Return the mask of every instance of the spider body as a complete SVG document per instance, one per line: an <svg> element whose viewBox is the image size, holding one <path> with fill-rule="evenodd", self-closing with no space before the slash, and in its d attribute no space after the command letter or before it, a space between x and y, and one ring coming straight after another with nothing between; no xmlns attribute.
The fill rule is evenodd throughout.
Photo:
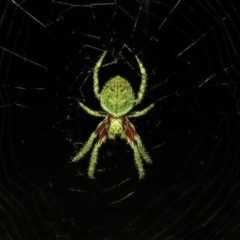
<svg viewBox="0 0 240 240"><path fill-rule="evenodd" d="M90 178L94 178L94 173L98 157L98 151L103 142L108 138L110 139L114 139L118 136L121 138L126 140L133 150L135 163L139 174L139 178L143 178L145 174L143 167L142 160L143 160L147 163L152 163L151 159L134 127L128 118L131 117L138 117L146 114L155 105L153 104L149 105L148 107L140 111L129 113L134 106L140 103L143 98L146 87L147 78L145 69L136 55L136 58L140 68L142 79L139 92L136 99L131 85L128 81L120 76L117 76L107 81L100 93L99 92L98 72L106 53L105 51L94 67L94 92L99 101L102 108L105 112L100 112L92 110L82 103L80 101L79 104L85 111L94 116L99 117L104 117L104 120L100 122L96 129L91 135L88 140L82 148L72 160L74 162L80 160L90 149L95 139L98 138L92 152L88 171L88 175Z"/></svg>
<svg viewBox="0 0 240 240"><path fill-rule="evenodd" d="M107 112L113 115L114 116L120 116L124 115L130 111L133 107L135 98L132 87L131 86L128 81L127 81L123 78L119 76L116 76L108 81L103 88L102 92L100 94L100 103L102 108Z"/></svg>

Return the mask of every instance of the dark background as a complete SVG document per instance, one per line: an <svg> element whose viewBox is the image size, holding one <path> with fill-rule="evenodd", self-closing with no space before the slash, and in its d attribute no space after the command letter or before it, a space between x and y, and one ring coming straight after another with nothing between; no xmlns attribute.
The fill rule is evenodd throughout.
<svg viewBox="0 0 240 240"><path fill-rule="evenodd" d="M240 238L240 151L239 85L240 71L240 1L213 0L185 1L161 0L151 1L89 1L35 1L31 0L19 1L1 0L0 5L0 127L0 240L37 239L49 240L56 239L152 240L219 239L236 240ZM79 107L77 101L82 101L92 109L102 110L93 92L92 69L104 50L109 51L99 72L100 86L113 76L120 75L128 79L137 94L141 80L135 54L141 59L148 73L147 91L143 100L134 110L140 110L154 102L155 108L141 118L131 119L152 159L154 164L144 166L146 178L139 181L131 149L123 140L107 141L100 149L95 181L86 177L90 154L77 163L70 163L71 159L86 141L101 119L89 115Z"/></svg>

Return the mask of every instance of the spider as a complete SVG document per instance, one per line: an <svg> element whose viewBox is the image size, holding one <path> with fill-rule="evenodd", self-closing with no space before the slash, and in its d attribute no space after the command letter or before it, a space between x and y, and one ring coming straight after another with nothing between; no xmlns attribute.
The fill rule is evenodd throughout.
<svg viewBox="0 0 240 240"><path fill-rule="evenodd" d="M142 160L149 164L152 163L151 159L133 125L128 118L141 116L146 114L149 110L153 108L155 104L152 104L140 111L136 111L132 113L129 113L135 105L139 104L143 99L147 83L147 76L145 68L137 56L135 56L139 66L141 74L141 83L139 91L136 99L131 84L125 79L118 75L108 80L101 91L99 93L99 84L98 73L107 51L105 51L95 65L93 73L93 89L95 95L100 102L101 107L105 111L94 111L81 102L79 104L87 113L96 117L104 117L104 120L100 122L96 129L91 135L80 151L72 158L72 162L79 161L91 148L95 139L98 138L92 152L88 172L89 178L94 178L94 173L98 158L98 153L100 146L104 143L107 138L114 139L118 136L123 139L125 139L132 149L134 154L134 158L140 179L144 177L145 173L143 167Z"/></svg>

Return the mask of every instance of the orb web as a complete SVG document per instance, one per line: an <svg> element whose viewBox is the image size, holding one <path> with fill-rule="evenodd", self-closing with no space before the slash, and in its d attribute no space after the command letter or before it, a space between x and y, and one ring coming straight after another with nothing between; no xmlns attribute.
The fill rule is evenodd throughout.
<svg viewBox="0 0 240 240"><path fill-rule="evenodd" d="M89 239L119 240L124 239L207 239L236 239L240 238L239 223L240 203L238 197L240 186L240 164L239 160L240 138L239 100L240 32L240 4L236 1L147 0L143 1L102 0L34 1L7 0L0 3L0 119L1 123L0 142L0 239ZM101 54L107 50L107 54L99 71L100 89L112 77L119 75L129 80L136 95L140 87L141 77L135 55L141 60L147 72L147 89L143 101L132 110L138 111L155 102L154 108L147 114L131 120L151 157L153 164L144 166L146 177L139 181L131 147L120 139L106 141L100 148L95 180L88 179L87 172L90 159L90 153L77 163L71 163L71 159L86 141L102 119L92 117L79 107L78 100L92 109L103 111L93 91L93 69Z"/></svg>

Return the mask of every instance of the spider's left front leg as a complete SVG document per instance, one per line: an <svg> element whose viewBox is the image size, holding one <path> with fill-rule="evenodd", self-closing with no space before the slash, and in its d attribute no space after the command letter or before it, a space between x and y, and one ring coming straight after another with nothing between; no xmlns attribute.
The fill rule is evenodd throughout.
<svg viewBox="0 0 240 240"><path fill-rule="evenodd" d="M142 178L144 178L145 174L144 167L143 169L142 159L147 163L152 163L151 159L142 142L139 135L137 134L133 125L126 119L124 122L124 127L127 141L133 150L134 152L134 158L136 166L138 170L140 180Z"/></svg>
<svg viewBox="0 0 240 240"><path fill-rule="evenodd" d="M129 142L130 145L134 152L134 158L136 166L138 170L139 176L140 179L144 178L145 174L145 173L142 162L138 149L136 144L132 143Z"/></svg>

